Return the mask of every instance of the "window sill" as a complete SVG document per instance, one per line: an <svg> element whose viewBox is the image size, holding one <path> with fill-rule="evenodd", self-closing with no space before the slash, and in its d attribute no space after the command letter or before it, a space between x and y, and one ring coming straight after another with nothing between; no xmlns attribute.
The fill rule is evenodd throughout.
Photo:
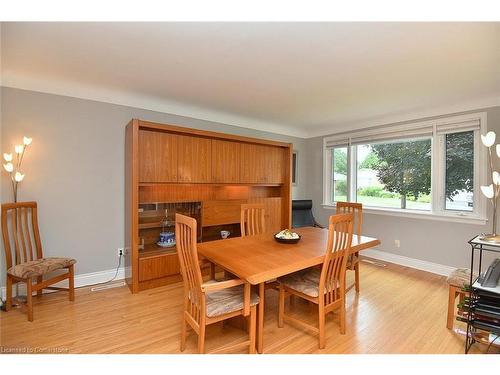
<svg viewBox="0 0 500 375"><path fill-rule="evenodd" d="M488 221L487 219L474 216L451 214L443 215L430 212L411 210L406 210L383 208L370 207L364 206L363 208L363 212L369 214L392 216L401 217L420 219L443 221L458 223L481 225L485 225ZM326 209L335 209L337 205L323 203L321 206Z"/></svg>

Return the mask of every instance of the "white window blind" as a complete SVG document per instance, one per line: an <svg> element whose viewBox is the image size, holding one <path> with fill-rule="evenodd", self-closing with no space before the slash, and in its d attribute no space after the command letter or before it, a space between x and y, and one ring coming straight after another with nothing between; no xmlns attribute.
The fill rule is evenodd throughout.
<svg viewBox="0 0 500 375"><path fill-rule="evenodd" d="M436 124L436 129L437 135L442 135L451 133L480 130L481 123L479 118L455 122L445 122Z"/></svg>
<svg viewBox="0 0 500 375"><path fill-rule="evenodd" d="M441 135L450 133L480 130L481 124L481 119L475 115L468 118L461 116L440 120L418 122L409 124L375 127L370 129L337 134L325 139L325 146L328 148L341 147L378 142L424 137L432 137L436 131L436 135Z"/></svg>

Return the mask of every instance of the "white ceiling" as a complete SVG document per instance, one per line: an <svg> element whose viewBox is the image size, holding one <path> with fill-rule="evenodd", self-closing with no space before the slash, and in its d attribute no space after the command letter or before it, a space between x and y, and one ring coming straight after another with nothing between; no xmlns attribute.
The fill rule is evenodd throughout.
<svg viewBox="0 0 500 375"><path fill-rule="evenodd" d="M416 114L430 115L439 110L463 110L492 105L500 105L500 23L2 23L2 75L3 85L135 106L247 127L306 137L370 125L389 119L397 120Z"/></svg>

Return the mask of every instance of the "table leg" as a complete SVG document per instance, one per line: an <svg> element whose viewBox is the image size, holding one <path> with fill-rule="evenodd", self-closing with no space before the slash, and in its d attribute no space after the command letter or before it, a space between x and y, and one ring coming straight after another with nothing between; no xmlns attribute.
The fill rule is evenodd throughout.
<svg viewBox="0 0 500 375"><path fill-rule="evenodd" d="M264 319L264 314L265 292L265 283L261 283L260 285L259 283L259 298L260 298L258 306L258 313L257 336L257 350L259 354L263 353L263 341Z"/></svg>

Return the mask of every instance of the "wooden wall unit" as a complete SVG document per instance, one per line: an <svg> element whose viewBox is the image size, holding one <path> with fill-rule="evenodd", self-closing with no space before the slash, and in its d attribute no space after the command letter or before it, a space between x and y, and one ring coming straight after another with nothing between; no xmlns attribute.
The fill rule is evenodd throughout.
<svg viewBox="0 0 500 375"><path fill-rule="evenodd" d="M291 162L292 144L160 124L134 119L127 125L125 141L125 211L125 242L126 246L125 263L132 270L126 277L132 293L180 280L179 265L175 248L160 248L154 241L162 229L160 225L139 225L139 204L152 204L166 202L201 202L201 216L197 225L202 227L200 240L214 240L221 229L227 229L238 236L241 203L263 203L266 207L266 225L271 233L291 226Z"/></svg>
<svg viewBox="0 0 500 375"><path fill-rule="evenodd" d="M138 159L139 163L139 181L144 182L178 182L178 154L179 136L172 134L153 131L141 130L139 133L139 147L141 154Z"/></svg>

